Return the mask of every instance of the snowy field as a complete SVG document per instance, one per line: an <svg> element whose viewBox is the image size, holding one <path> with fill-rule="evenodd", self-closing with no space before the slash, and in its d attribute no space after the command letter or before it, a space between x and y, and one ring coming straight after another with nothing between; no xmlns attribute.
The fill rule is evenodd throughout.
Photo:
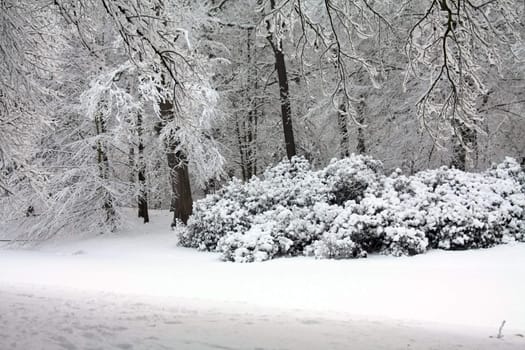
<svg viewBox="0 0 525 350"><path fill-rule="evenodd" d="M413 257L400 258L376 256L358 260L336 261L305 258L278 259L262 263L240 264L221 262L218 255L177 247L175 235L168 229L170 219L167 213L153 212L152 224L142 225L136 223L120 234L77 241L47 243L37 249L16 249L4 247L0 249L0 349L329 349L525 349L525 244L513 244L482 250L455 252L436 251ZM502 339L494 339L502 320L506 320Z"/></svg>
<svg viewBox="0 0 525 350"><path fill-rule="evenodd" d="M502 340L490 338L467 332L463 329L449 330L410 325L400 321L376 321L347 318L332 319L302 311L292 310L284 311L235 307L231 309L196 306L180 306L187 303L166 298L157 299L101 293L62 292L54 293L46 289L34 289L30 292L10 289L7 293L0 288L0 349L64 349L68 350L81 349L240 349L334 349L338 350L357 349L481 349L523 349L524 342L508 335Z"/></svg>

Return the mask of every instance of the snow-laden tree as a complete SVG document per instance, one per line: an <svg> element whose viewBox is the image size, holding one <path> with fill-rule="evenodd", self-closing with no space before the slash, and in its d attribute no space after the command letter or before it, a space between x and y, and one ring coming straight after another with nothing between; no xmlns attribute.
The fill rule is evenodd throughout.
<svg viewBox="0 0 525 350"><path fill-rule="evenodd" d="M212 138L207 131L211 128L217 114L214 109L217 99L209 81L210 75L206 70L210 64L193 45L190 30L201 13L196 7L170 2L158 2L150 6L129 8L104 6L105 13L118 24L113 29L116 33L116 39L110 47L120 47L127 52L127 58L119 57L120 65L112 69L112 61L102 73L93 77L89 88L80 98L82 104L87 104L86 108L82 108L88 119L94 120L97 134L110 136L110 140L97 142L97 162L100 178L107 180L108 156L105 145L118 141L113 147L121 157L125 150L129 149L128 158L135 164L139 182L137 188L139 215L147 221L147 198L146 163L166 164L159 160L147 159L151 155L160 155L145 149L148 134L150 147L162 147L165 151L172 192L172 208L176 218L186 222L192 206L189 168L200 186L220 172L222 165L222 159ZM79 35L83 35L82 24L83 17L71 20L77 23ZM131 14L138 10L148 20L142 21ZM105 203L103 207L110 211L116 206ZM133 160L135 146L138 152L138 160ZM141 33L138 38L133 35L134 31ZM113 129L107 129L106 125L113 125ZM126 18L127 22L121 22L122 18ZM72 11L63 7L63 11ZM156 136L158 141L152 140Z"/></svg>
<svg viewBox="0 0 525 350"><path fill-rule="evenodd" d="M48 112L52 109L49 100L54 94L48 87L55 65L56 48L60 43L61 38L53 36L57 25L51 4L43 4L32 1L16 1L6 0L0 2L0 190L6 195L12 198L19 190L16 185L37 186L42 179L42 174L30 164L35 150L35 143L42 131L49 126Z"/></svg>
<svg viewBox="0 0 525 350"><path fill-rule="evenodd" d="M45 35L31 30L40 23L28 17L24 19L22 10L35 10L36 2L28 1L18 5L3 2L12 17L26 26L8 22L2 29L8 34L2 53L13 47L21 63L8 61L1 68L14 73L6 78L14 80L18 74L27 80L28 87L23 86L15 92L29 97L28 101L39 101L23 91L42 87L27 71L27 64L39 64L22 57L42 47L42 57L51 59L53 71L46 72L54 79L47 84L56 91L50 110L33 105L27 105L43 114L54 128L41 133L32 140L38 152L30 153L26 137L16 150L44 175L38 190L28 185L27 177L17 178L9 174L9 181L18 183L25 190L16 192L22 200L10 209L10 214L24 215L20 208L29 207L38 215L26 222L25 234L30 238L46 238L60 232L108 232L120 227L122 206L139 205L139 214L147 221L147 201L149 192L155 198L161 198L171 184L175 212L185 205L186 217L191 213L191 201L180 200L186 192L191 194L188 166L197 185L201 186L220 173L223 161L210 131L216 116L217 97L211 84L213 62L199 51L198 33L192 38L192 31L206 17L200 5L167 1L138 2L63 0L49 5L45 14L57 22L59 26L42 28L63 39L59 44L52 41L28 42L26 51L16 41L17 30L33 41L32 35L46 39ZM36 123L28 125L34 115L28 113L9 137L20 138L36 129ZM27 108L14 93L1 101L7 108ZM16 148L5 148L2 142L2 155ZM2 170L3 174L14 171L6 165ZM159 180L148 175L148 170L159 176ZM6 158L13 164L13 152ZM163 173L157 168L167 166ZM5 80L3 87L13 82ZM9 111L13 119L20 118ZM7 21L12 19L2 12ZM170 182L161 183L169 177Z"/></svg>
<svg viewBox="0 0 525 350"><path fill-rule="evenodd" d="M342 156L348 155L350 151L350 141L349 128L357 128L357 143L356 150L361 153L365 152L365 132L366 124L363 108L366 93L362 91L365 86L369 91L380 87L380 72L384 67L379 54L383 42L392 31L392 25L379 11L384 9L386 5L381 6L372 2L358 0L352 1L322 0L301 1L284 0L270 3L259 26L260 34L276 38L278 44L285 42L290 48L287 58L298 66L296 75L301 82L299 89L306 91L305 97L310 100L306 109L297 106L299 116L317 113L336 121L340 142L336 147ZM305 100L298 103L303 105Z"/></svg>
<svg viewBox="0 0 525 350"><path fill-rule="evenodd" d="M404 2L404 10L416 14L417 22L410 29L406 46L409 63L407 71L407 79L413 76L426 82L426 89L417 102L417 114L438 145L442 144L443 137L452 130L454 140L452 165L463 170L467 165L467 157L475 150L477 134L484 132L481 109L485 108L483 100L488 93L491 80L499 78L497 72L501 72L508 63L505 57L516 57L516 51L523 43L522 18L524 14L523 2L511 0L491 1L434 0L422 2ZM417 15L422 10L424 15Z"/></svg>

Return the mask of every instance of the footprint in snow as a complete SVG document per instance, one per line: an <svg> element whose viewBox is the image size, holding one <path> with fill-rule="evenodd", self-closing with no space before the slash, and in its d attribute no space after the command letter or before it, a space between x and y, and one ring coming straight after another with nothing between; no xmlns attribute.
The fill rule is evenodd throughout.
<svg viewBox="0 0 525 350"><path fill-rule="evenodd" d="M169 325L178 324L183 324L183 322L176 320L168 320L164 321L164 323Z"/></svg>
<svg viewBox="0 0 525 350"><path fill-rule="evenodd" d="M311 319L302 319L304 320L300 320L300 323L307 325L309 325L320 324L321 322L317 320Z"/></svg>
<svg viewBox="0 0 525 350"><path fill-rule="evenodd" d="M62 336L55 336L57 337L52 337L53 340L56 341L59 346L66 350L76 350L77 348L76 346L64 337Z"/></svg>
<svg viewBox="0 0 525 350"><path fill-rule="evenodd" d="M94 333L89 332L86 332L82 333L82 336L87 339L94 339L96 337Z"/></svg>

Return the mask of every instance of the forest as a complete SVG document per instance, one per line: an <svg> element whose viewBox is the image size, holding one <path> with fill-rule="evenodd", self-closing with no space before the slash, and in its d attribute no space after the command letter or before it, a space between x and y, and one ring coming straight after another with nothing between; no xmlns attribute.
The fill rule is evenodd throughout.
<svg viewBox="0 0 525 350"><path fill-rule="evenodd" d="M189 221L194 200L217 192L234 177L246 182L284 159L304 158L316 170L327 166L333 158L343 159L355 154L379 160L387 173L398 172L408 176L444 165L462 171L480 172L510 156L519 163L524 159L525 49L524 1L515 0L208 0L204 1L172 0L1 0L0 11L0 218L24 222L23 239L36 240L79 232L105 233L115 231L123 224L122 209L132 207L147 224L150 209L169 209L174 212L173 225Z"/></svg>
<svg viewBox="0 0 525 350"><path fill-rule="evenodd" d="M525 0L0 0L0 350L278 350L367 350L371 349L466 350L524 350L525 342Z"/></svg>

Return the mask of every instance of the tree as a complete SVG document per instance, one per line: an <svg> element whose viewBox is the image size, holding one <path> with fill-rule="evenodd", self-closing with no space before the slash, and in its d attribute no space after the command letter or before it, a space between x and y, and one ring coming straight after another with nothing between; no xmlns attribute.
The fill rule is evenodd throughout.
<svg viewBox="0 0 525 350"><path fill-rule="evenodd" d="M427 88L416 104L418 115L427 128L435 141L440 144L442 136L439 131L428 127L431 119L446 123L452 129L454 141L452 165L460 169L467 168L467 158L474 150L478 133L483 133L481 116L478 112L478 108L484 96L488 94L487 83L488 73L491 66L502 68L502 52L512 53L515 45L522 41L519 27L523 6L514 0L478 2L455 0L441 0L424 2L424 15L420 17L410 30L406 48L409 61L408 73L427 81ZM411 4L407 8L415 6Z"/></svg>
<svg viewBox="0 0 525 350"><path fill-rule="evenodd" d="M188 134L188 128L195 132L195 125L190 125L194 120L191 115L196 112L187 108L197 108L205 102L196 102L194 94L202 93L201 89L207 89L204 76L197 73L202 57L192 46L189 29L197 22L191 22L204 13L198 5L192 6L186 3L177 3L166 1L131 2L125 1L112 2L101 0L100 3L114 25L121 38L131 60L137 67L141 82L140 95L143 100L153 104L152 107L161 122L156 124L161 126L159 133L166 147L166 154L171 176L173 196L172 201L176 219L181 219L184 223L191 212L192 201L188 166L209 159L201 150L195 155L196 143ZM82 22L76 10L82 2L69 1L63 0L59 5L61 9L82 32ZM203 181L199 176L212 176L220 170L221 161L219 160L216 167L209 161L210 170L202 171L204 167L200 163L195 171L199 183ZM144 212L146 193L143 188L139 195L139 204ZM144 166L139 165L139 182L142 189L145 181L142 170ZM215 156L213 142L200 142L211 147L206 151ZM198 129L194 137L202 137L202 131ZM139 162L140 164L141 143L139 139ZM200 125L208 125L201 118ZM178 88L181 92L177 97L175 92ZM136 132L141 133L140 125ZM204 159L190 158L196 156Z"/></svg>
<svg viewBox="0 0 525 350"><path fill-rule="evenodd" d="M140 2L112 1L56 0L46 14L61 24L49 29L54 34L67 39L57 45L52 68L53 80L52 86L61 98L54 101L54 110L44 111L60 132L55 135L46 132L34 137L41 148L34 156L24 148L19 153L31 156L30 162L46 173L41 188L36 191L28 186L29 177L9 175L9 181L24 189L27 196L21 197L21 204L38 201L38 223L27 233L32 237L45 238L60 232L73 231L113 231L119 227L122 207L133 203L133 197L138 199L139 215L148 221L147 205L148 193L147 164L166 164L158 159L146 159L146 147L154 148L155 142L145 141L164 115L159 107L164 102L172 103L178 111L170 120L165 121L159 133L162 143L169 146L163 156L169 161L176 155L175 164L169 163L172 168L185 168L186 182L179 173L174 199L178 203L183 186L190 199L186 204L187 216L191 211L191 194L188 167L194 166L195 181L199 186L221 171L222 159L208 131L216 114L214 108L216 97L201 64L208 64L206 59L192 45L189 32L184 29L195 23L193 16L202 16L198 6L159 1ZM33 10L36 2L26 1L19 5L3 3L16 20L20 20L27 11ZM134 157L136 146L139 158L130 162L137 165L136 174L139 183L129 177L130 155ZM17 25L9 23L10 27L2 27L9 35L18 30ZM9 41L20 55L33 52L21 50L14 41ZM42 58L52 49L44 44ZM20 69L16 62L5 71ZM173 92L175 86L179 86L181 92L177 97ZM38 87L35 81L28 79L28 83ZM69 60L63 60L59 55L69 56ZM29 27L28 32L40 36ZM11 97L4 103L17 100ZM164 191L156 184L156 191ZM157 158L158 152L150 152Z"/></svg>
<svg viewBox="0 0 525 350"><path fill-rule="evenodd" d="M39 186L44 176L29 164L35 151L33 147L41 131L49 126L48 112L53 107L49 100L54 92L49 89L50 72L54 71L55 61L56 45L60 45L60 38L54 37L52 32L56 25L49 5L44 5L31 1L19 1L5 0L0 3L0 189L14 201L18 190L16 186L22 183L32 182L31 186Z"/></svg>
<svg viewBox="0 0 525 350"><path fill-rule="evenodd" d="M286 22L281 15L282 4L278 7L275 0L268 0L268 9L269 15L264 13L265 23L266 38L272 49L275 59L275 68L278 78L280 102L281 104L281 115L287 158L290 159L296 155L296 148L292 120L292 112L290 98L289 83L284 53L282 36L285 30ZM264 3L260 3L261 7L263 8Z"/></svg>

